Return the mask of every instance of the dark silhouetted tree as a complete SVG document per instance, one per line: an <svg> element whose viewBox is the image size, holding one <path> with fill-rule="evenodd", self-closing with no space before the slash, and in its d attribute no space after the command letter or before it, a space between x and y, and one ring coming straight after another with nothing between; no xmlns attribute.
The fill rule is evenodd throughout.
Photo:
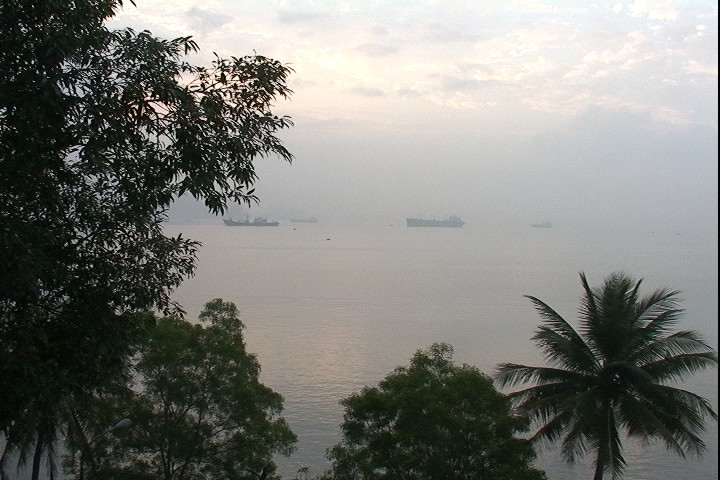
<svg viewBox="0 0 720 480"><path fill-rule="evenodd" d="M130 30L110 31L105 23L123 3L119 0L36 1L4 0L0 4L0 234L0 430L8 441L0 466L0 477L6 470L10 450L34 457L33 479L38 477L38 460L54 439L64 411L72 410L73 399L93 394L123 369L139 330L133 313L150 309L173 310L170 294L194 270L196 243L189 239L165 236L161 224L168 207L180 194L202 199L210 211L221 214L232 202L256 202L253 189L256 175L253 162L270 155L290 161L291 155L276 137L277 131L291 125L290 119L272 114L273 101L291 94L285 83L290 70L278 62L258 55L216 60L208 67L190 65L183 57L199 48L190 37L167 40Z"/></svg>
<svg viewBox="0 0 720 480"><path fill-rule="evenodd" d="M693 331L673 331L682 311L678 307L678 292L662 289L641 298L639 292L641 282L624 273L613 273L600 288L591 288L584 274L579 274L585 291L580 309L579 330L575 329L553 309L536 297L529 297L544 320L533 339L552 366L539 367L505 363L499 366L497 378L502 386L531 382L537 385L512 393L518 411L531 417L539 427L532 440L554 442L561 439L563 456L570 462L592 450L595 455L595 480L601 480L605 472L620 477L626 465L622 452L623 434L646 440L659 439L671 450L684 457L687 453L700 454L706 447L699 435L705 428L705 416L717 420L717 416L706 399L671 385L697 371L717 365L717 354Z"/></svg>
<svg viewBox="0 0 720 480"><path fill-rule="evenodd" d="M336 479L378 480L405 479L412 480L479 479L512 480L545 478L543 473L530 467L534 454L530 443L513 435L526 430L527 422L511 415L510 402L493 387L492 380L472 366L455 366L452 361L452 348L445 344L436 344L426 351L417 351L408 367L399 367L376 387L368 387L342 401L345 411L342 427L343 441L328 452L333 465L329 476Z"/></svg>
<svg viewBox="0 0 720 480"><path fill-rule="evenodd" d="M133 365L134 377L127 387L97 402L92 420L102 436L94 435L99 440L91 443L84 431L70 438L71 451L69 469L76 478L151 478L169 480L187 480L223 478L241 480L257 479L274 472L273 454L291 452L296 438L282 417L282 396L259 382L260 366L255 356L247 352L242 333L244 328L234 304L217 299L206 304L200 316L201 324L193 324L175 317L162 318L141 345ZM115 418L128 418L133 422L126 428L103 432L102 426L111 424Z"/></svg>

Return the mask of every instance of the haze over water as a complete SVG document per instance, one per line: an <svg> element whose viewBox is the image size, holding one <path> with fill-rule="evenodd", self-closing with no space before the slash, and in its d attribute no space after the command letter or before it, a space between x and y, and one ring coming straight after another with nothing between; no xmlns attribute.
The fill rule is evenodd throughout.
<svg viewBox="0 0 720 480"><path fill-rule="evenodd" d="M320 474L328 465L324 451L339 441L342 410L337 402L367 385L375 385L398 365L407 365L414 352L435 342L447 342L455 348L455 362L472 364L489 375L503 361L539 365L544 360L530 339L540 319L524 295L534 295L547 303L575 325L581 290L578 272L584 271L592 285L598 285L611 272L622 270L644 280L642 293L665 287L681 290L686 313L677 329L698 329L715 350L718 344L717 232L696 239L684 234L641 232L578 231L558 224L552 229L535 229L523 224L507 227L468 224L462 229L406 228L401 218L392 226L384 223L359 225L292 224L282 220L279 227L258 228L226 227L218 220L214 225L166 225L167 231L202 241L197 275L179 287L175 296L194 321L205 302L218 297L234 302L240 309L249 350L257 355L262 367L262 381L285 396L285 415L300 441L293 457L277 459L283 475L289 479L300 467L309 465L311 474ZM627 445L625 452L629 465L625 480L646 480L676 478L717 479L718 428L713 421L704 437L708 447L704 458L683 460L659 446ZM536 461L552 480L570 480L591 475L586 465L567 466L551 448ZM710 399L717 411L717 370L693 377L685 387Z"/></svg>

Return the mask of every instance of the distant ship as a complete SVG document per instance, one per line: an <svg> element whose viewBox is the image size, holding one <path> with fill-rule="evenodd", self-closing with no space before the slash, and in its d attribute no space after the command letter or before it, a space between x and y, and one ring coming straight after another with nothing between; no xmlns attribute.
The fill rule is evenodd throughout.
<svg viewBox="0 0 720 480"><path fill-rule="evenodd" d="M307 218L290 218L291 223L317 223L318 219L314 217L309 217Z"/></svg>
<svg viewBox="0 0 720 480"><path fill-rule="evenodd" d="M431 220L419 218L406 218L407 223L407 227L443 227L460 228L466 223L457 216L453 215L443 220Z"/></svg>
<svg viewBox="0 0 720 480"><path fill-rule="evenodd" d="M534 228L551 228L553 227L552 223L548 222L544 222L540 223L537 223L529 225Z"/></svg>
<svg viewBox="0 0 720 480"><path fill-rule="evenodd" d="M258 227L267 226L278 226L280 222L269 222L266 218L262 217L255 217L252 222L246 217L246 221L235 221L231 219L223 219L224 224L227 226L254 226Z"/></svg>

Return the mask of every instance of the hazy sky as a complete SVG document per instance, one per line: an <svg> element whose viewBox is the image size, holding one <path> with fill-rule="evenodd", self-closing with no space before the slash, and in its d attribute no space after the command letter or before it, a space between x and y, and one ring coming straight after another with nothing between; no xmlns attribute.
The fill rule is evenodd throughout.
<svg viewBox="0 0 720 480"><path fill-rule="evenodd" d="M633 2L434 0L277 1L273 0L136 0L136 7L128 3L111 25L146 29L161 37L194 36L202 51L192 62L208 64L214 51L222 56L260 54L274 58L295 69L289 80L292 97L275 105L275 114L291 116L296 125L280 134L295 157L292 166L274 158L258 162L260 204L249 213L284 218L305 213L328 221L404 222L406 216L462 215L468 227L491 223L520 223L549 220L556 224L687 231L717 231L718 173L718 1L637 1Z"/></svg>

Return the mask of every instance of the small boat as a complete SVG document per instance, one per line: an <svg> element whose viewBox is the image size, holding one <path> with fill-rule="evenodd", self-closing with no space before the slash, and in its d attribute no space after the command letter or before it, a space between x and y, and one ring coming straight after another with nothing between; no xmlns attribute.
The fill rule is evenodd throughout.
<svg viewBox="0 0 720 480"><path fill-rule="evenodd" d="M263 217L255 217L251 222L248 216L245 221L235 221L231 219L223 219L224 224L227 226L253 226L257 227L268 226L278 226L280 222L274 221L269 221Z"/></svg>

